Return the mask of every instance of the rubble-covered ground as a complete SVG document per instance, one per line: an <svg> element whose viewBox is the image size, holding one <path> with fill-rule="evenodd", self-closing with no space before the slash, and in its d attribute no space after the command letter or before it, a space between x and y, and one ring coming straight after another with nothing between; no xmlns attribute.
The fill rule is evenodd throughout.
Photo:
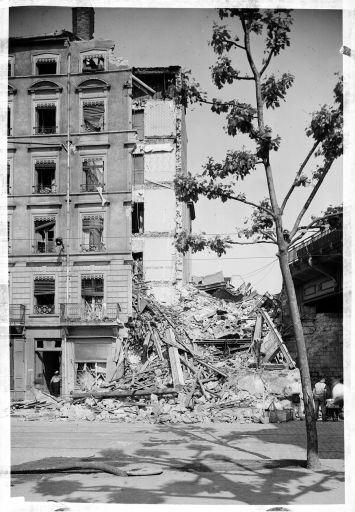
<svg viewBox="0 0 355 512"><path fill-rule="evenodd" d="M90 368L84 369L78 378L78 390L68 397L56 398L34 389L34 400L13 403L11 407L12 414L30 420L41 418L66 421L76 420L159 423L231 422L269 422L268 408L287 411L292 409L290 398L294 382L299 380L299 371L277 357L272 361L262 362L258 369L255 355L251 347L257 313L262 306L268 309L270 317L277 311L277 304L268 297L262 297L255 293L240 294L240 300L229 302L215 298L191 285L172 288L169 304L158 302L149 289L140 285L134 301L135 314L127 331L116 340L115 370L108 380L106 373L92 375ZM273 334L265 323L261 335L264 343ZM279 414L280 420L287 415Z"/></svg>

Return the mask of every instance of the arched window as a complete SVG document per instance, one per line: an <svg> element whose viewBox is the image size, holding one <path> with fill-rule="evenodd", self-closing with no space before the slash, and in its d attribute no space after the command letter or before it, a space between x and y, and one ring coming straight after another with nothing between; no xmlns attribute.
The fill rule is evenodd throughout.
<svg viewBox="0 0 355 512"><path fill-rule="evenodd" d="M107 92L111 87L104 81L97 79L91 79L83 82L78 86L76 90L79 94L80 108L80 132L102 132L107 130Z"/></svg>
<svg viewBox="0 0 355 512"><path fill-rule="evenodd" d="M63 87L54 82L46 80L42 80L35 83L28 89L28 93L32 95L32 125L34 134L41 135L53 134L58 133L60 121L59 116L59 100Z"/></svg>

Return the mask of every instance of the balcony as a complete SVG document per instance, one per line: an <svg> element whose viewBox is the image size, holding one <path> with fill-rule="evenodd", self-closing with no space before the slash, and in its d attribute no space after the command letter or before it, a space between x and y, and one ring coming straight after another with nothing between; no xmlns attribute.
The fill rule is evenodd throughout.
<svg viewBox="0 0 355 512"><path fill-rule="evenodd" d="M101 183L97 183L99 184L81 184L80 187L81 192L97 192L97 187L101 187L103 192L104 190L105 192L105 184Z"/></svg>
<svg viewBox="0 0 355 512"><path fill-rule="evenodd" d="M106 250L106 246L101 242L97 244L82 244L80 245L81 249L81 252L85 253L88 252L105 252Z"/></svg>
<svg viewBox="0 0 355 512"><path fill-rule="evenodd" d="M34 308L34 314L41 315L45 315L54 314L55 312L55 306L53 305L47 304L49 305L35 305Z"/></svg>
<svg viewBox="0 0 355 512"><path fill-rule="evenodd" d="M9 304L9 321L10 325L24 325L25 323L25 306L21 304L17 305L13 304Z"/></svg>
<svg viewBox="0 0 355 512"><path fill-rule="evenodd" d="M35 126L34 129L34 133L37 135L56 134L57 132L57 126Z"/></svg>
<svg viewBox="0 0 355 512"><path fill-rule="evenodd" d="M60 316L61 322L68 324L108 324L117 323L119 315L120 308L119 304L90 304L86 303L85 305L81 304L77 304L60 304Z"/></svg>
<svg viewBox="0 0 355 512"><path fill-rule="evenodd" d="M38 184L33 186L33 194L56 194L57 192L57 187L55 184L47 186L40 184Z"/></svg>

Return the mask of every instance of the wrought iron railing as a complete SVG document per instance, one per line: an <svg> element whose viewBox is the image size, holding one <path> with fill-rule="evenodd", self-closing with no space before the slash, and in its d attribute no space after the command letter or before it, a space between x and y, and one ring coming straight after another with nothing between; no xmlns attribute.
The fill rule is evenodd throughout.
<svg viewBox="0 0 355 512"><path fill-rule="evenodd" d="M101 187L103 192L105 189L105 184L101 183L97 183L99 184L81 184L80 186L81 192L97 192L97 187Z"/></svg>
<svg viewBox="0 0 355 512"><path fill-rule="evenodd" d="M99 126L95 126L91 124L82 124L81 127L83 132L94 132L92 133L100 132L104 131L105 123L103 123Z"/></svg>
<svg viewBox="0 0 355 512"><path fill-rule="evenodd" d="M106 247L104 243L99 243L97 244L81 244L81 252L104 252L106 251Z"/></svg>
<svg viewBox="0 0 355 512"><path fill-rule="evenodd" d="M34 253L38 254L41 253L54 253L56 252L55 245L54 241L53 241L45 243L46 242L38 242L34 247Z"/></svg>
<svg viewBox="0 0 355 512"><path fill-rule="evenodd" d="M311 252L316 249L316 245L321 243L329 244L337 240L341 239L341 233L339 236L339 231L330 229L326 229L310 236L303 240L298 243L290 249L288 255L289 263L291 263L302 257L306 256L308 252L307 250L308 248Z"/></svg>
<svg viewBox="0 0 355 512"><path fill-rule="evenodd" d="M53 134L57 133L57 126L35 126L34 128L35 134Z"/></svg>
<svg viewBox="0 0 355 512"><path fill-rule="evenodd" d="M9 320L10 324L24 324L25 322L25 306L21 304L17 305L13 304L9 304Z"/></svg>
<svg viewBox="0 0 355 512"><path fill-rule="evenodd" d="M88 304L90 303L82 304L75 303L73 304L60 304L60 313L61 321L67 323L111 323L117 320L120 309L119 304Z"/></svg>
<svg viewBox="0 0 355 512"><path fill-rule="evenodd" d="M46 186L39 184L33 186L33 193L38 194L52 194L57 193L57 186L54 184L50 186Z"/></svg>
<svg viewBox="0 0 355 512"><path fill-rule="evenodd" d="M42 315L53 314L55 313L55 306L53 305L35 305L34 308L34 314Z"/></svg>

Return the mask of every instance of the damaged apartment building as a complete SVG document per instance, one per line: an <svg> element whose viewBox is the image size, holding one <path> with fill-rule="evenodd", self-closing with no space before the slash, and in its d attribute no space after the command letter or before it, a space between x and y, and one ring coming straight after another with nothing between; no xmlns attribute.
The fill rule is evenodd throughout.
<svg viewBox="0 0 355 512"><path fill-rule="evenodd" d="M132 122L137 131L138 143L133 152L132 228L132 254L134 262L134 274L150 284L155 293L163 297L167 287L176 282L188 283L191 277L191 262L189 253L184 256L178 253L174 245L174 235L181 230L191 231L191 222L195 217L193 204L187 204L177 201L173 182L177 173L186 173L186 152L187 140L185 122L185 107L174 99L174 92L181 84L181 69L175 65L165 68L133 68Z"/></svg>
<svg viewBox="0 0 355 512"><path fill-rule="evenodd" d="M88 369L98 376L113 377L116 340L125 335L124 325L132 313L132 276L137 266L132 261L138 260L149 280L166 283L190 275L188 258L177 258L172 245L174 231L190 222L190 210L176 203L172 182L175 173L186 165L186 141L182 108L167 98L163 84L165 79L178 79L179 67L171 70L134 70L114 53L114 41L94 38L94 8L74 8L72 12L73 30L35 36L10 38L8 70L8 147L7 164L10 332L10 386L12 398L28 398L34 385L48 392L50 380L56 370L62 377L61 393L66 394L77 388L80 373Z"/></svg>

